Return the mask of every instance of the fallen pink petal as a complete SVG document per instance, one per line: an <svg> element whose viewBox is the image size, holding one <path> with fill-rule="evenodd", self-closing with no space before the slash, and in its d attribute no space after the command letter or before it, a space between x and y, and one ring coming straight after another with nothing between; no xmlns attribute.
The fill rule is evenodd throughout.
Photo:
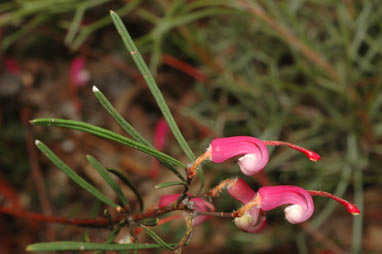
<svg viewBox="0 0 382 254"><path fill-rule="evenodd" d="M81 57L76 57L71 61L70 66L69 75L71 84L72 84L79 87L83 86L89 81L90 77L89 71L85 68L86 66L86 62L85 58L80 56Z"/></svg>
<svg viewBox="0 0 382 254"><path fill-rule="evenodd" d="M159 151L163 151L168 139L169 126L164 118L161 118L157 123L155 127L154 136L154 147ZM154 179L158 178L159 174L159 161L155 158L153 158L152 161L151 170L150 168L149 176Z"/></svg>

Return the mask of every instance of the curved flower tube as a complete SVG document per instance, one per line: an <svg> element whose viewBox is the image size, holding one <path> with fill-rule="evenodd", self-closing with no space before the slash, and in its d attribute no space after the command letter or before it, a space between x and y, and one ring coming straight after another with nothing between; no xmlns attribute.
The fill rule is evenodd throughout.
<svg viewBox="0 0 382 254"><path fill-rule="evenodd" d="M240 136L235 137L219 138L214 139L211 143L209 148L211 155L211 160L216 163L220 163L225 161L235 156L240 155L245 155L240 158L238 163L243 174L248 175L252 175L257 173L265 167L268 162L269 158L269 154L267 149L265 145L262 141L254 137Z"/></svg>
<svg viewBox="0 0 382 254"><path fill-rule="evenodd" d="M236 226L245 231L250 232L258 232L264 228L266 224L265 221L265 216L262 216L259 223L257 223L260 214L264 211L268 211L285 204L292 204L284 209L285 216L288 221L293 224L301 223L310 218L314 210L314 204L312 198L308 192L302 188L295 186L273 186L260 188L257 194L241 179L235 179L228 183L228 193L233 197L243 203L244 205L241 209L243 210L243 214L234 220Z"/></svg>
<svg viewBox="0 0 382 254"><path fill-rule="evenodd" d="M254 175L263 169L269 161L269 154L266 145L279 146L286 146L301 152L305 154L310 160L315 161L320 160L320 155L310 150L287 142L279 141L262 141L256 138L247 136L234 136L236 137L215 138L210 144L206 152L200 156L190 165L188 178L191 178L195 176L199 165L204 161L208 159L216 163L220 163L239 155L243 155L238 161L239 166L244 175Z"/></svg>
<svg viewBox="0 0 382 254"><path fill-rule="evenodd" d="M265 211L271 210L279 206L286 204L292 204L284 209L286 219L292 224L296 224L301 223L307 220L312 216L314 209L314 204L311 195L307 191L302 188L295 186L266 186L268 187L263 187L258 190L258 194L261 198L261 208Z"/></svg>
<svg viewBox="0 0 382 254"><path fill-rule="evenodd" d="M202 198L196 197L189 200L193 203L193 208L195 211L208 212L213 212L215 211L215 207L210 203L203 199ZM161 197L158 204L159 208L161 208L169 205L174 202L179 198L181 194L180 193L178 194L173 194L165 195ZM212 216L201 215L194 217L193 224L194 226L198 225L202 223L206 220L210 218Z"/></svg>

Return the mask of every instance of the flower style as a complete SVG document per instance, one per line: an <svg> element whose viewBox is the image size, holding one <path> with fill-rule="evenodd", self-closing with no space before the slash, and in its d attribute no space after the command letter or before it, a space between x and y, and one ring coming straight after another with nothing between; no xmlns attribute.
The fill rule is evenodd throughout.
<svg viewBox="0 0 382 254"><path fill-rule="evenodd" d="M324 196L332 199L344 205L351 214L356 215L360 213L359 209L355 205L332 194L320 191L310 191L297 186L271 186L261 187L256 194L242 179L230 179L220 186L218 186L219 190L224 186L228 186L228 192L230 195L244 204L244 206L237 211L238 218L237 216L234 221L239 228L247 232L260 232L265 226L265 217L264 212L275 208L282 205L289 204L284 210L286 220L293 224L296 224L304 222L312 216L314 209L314 204L311 196ZM260 214L262 216L259 223L257 223ZM215 194L218 192L209 192Z"/></svg>
<svg viewBox="0 0 382 254"><path fill-rule="evenodd" d="M303 153L312 161L316 161L320 160L320 156L316 153L312 151L290 143L281 141L262 141L256 138L247 136L236 136L234 137L217 138L213 140L205 153L198 158L190 168L189 172L189 176L192 177L196 174L196 170L200 163L207 159L211 160L216 163L221 163L235 156L244 155L238 159L239 166L243 174L248 175L254 175L264 168L268 162L269 158L269 154L266 145L287 146Z"/></svg>
<svg viewBox="0 0 382 254"><path fill-rule="evenodd" d="M193 207L192 208L193 210L203 212L213 212L215 211L215 207L210 203L201 198L197 197L193 198L189 201ZM177 194L173 194L165 195L161 197L158 204L159 208L161 208L169 205L174 202L179 198L181 194L179 193ZM206 220L212 216L200 215L195 217L192 224L194 226L198 225L202 223Z"/></svg>

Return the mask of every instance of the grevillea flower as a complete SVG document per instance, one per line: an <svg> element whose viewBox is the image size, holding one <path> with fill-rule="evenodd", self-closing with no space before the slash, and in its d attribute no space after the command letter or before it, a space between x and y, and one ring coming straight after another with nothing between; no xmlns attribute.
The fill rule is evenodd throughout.
<svg viewBox="0 0 382 254"><path fill-rule="evenodd" d="M268 162L269 158L269 154L266 145L278 145L276 146L284 145L304 153L310 160L315 161L320 160L320 156L312 151L286 142L278 141L262 141L254 137L242 136L238 136L234 137L217 138L212 141L206 153L213 162L220 163L225 161L235 156L243 155L238 161L241 171L246 175L254 175L264 168Z"/></svg>
<svg viewBox="0 0 382 254"><path fill-rule="evenodd" d="M228 190L229 194L240 201L245 205L247 205L251 202L255 202L253 206L249 206L242 216L235 218L235 224L241 229L247 232L251 232L253 233L258 232L265 227L265 216L262 217L259 223L257 223L259 215L264 211L268 211L285 204L291 204L284 209L286 219L292 224L296 224L304 222L312 216L314 209L314 204L312 198L306 190L296 186L275 186L263 187L259 189L257 194L241 179L237 179L236 183L229 185Z"/></svg>
<svg viewBox="0 0 382 254"><path fill-rule="evenodd" d="M261 199L260 204L261 210L268 211L285 204L291 204L284 209L286 219L292 224L296 224L301 223L307 220L312 216L314 209L314 204L311 195L307 191L302 188L295 186L266 186L268 187L263 187L258 190L258 194Z"/></svg>
<svg viewBox="0 0 382 254"><path fill-rule="evenodd" d="M191 206L190 208L196 211L205 212L213 212L215 211L215 207L210 203L201 198L197 197L189 200L188 202L191 202ZM169 205L174 202L179 198L181 194L168 194L170 195L165 195L161 197L158 204L159 208L161 208ZM200 215L199 215L194 218L193 223L194 226L198 225L202 223L206 220L212 216Z"/></svg>
<svg viewBox="0 0 382 254"><path fill-rule="evenodd" d="M244 204L244 206L238 210L238 216L235 220L235 224L241 229L248 232L258 232L265 227L265 216L262 214L279 206L289 204L284 210L286 219L292 224L296 224L304 222L312 216L314 209L314 204L311 196L322 196L330 198L340 203L346 207L349 213L353 215L358 215L360 212L358 208L353 204L334 195L326 192L308 190L295 186L271 186L261 187L256 194L242 179L229 179L224 182L224 186L228 185L228 192L230 195ZM260 222L257 225L258 215L262 215ZM220 184L218 187L221 188Z"/></svg>
<svg viewBox="0 0 382 254"><path fill-rule="evenodd" d="M260 140L256 138L252 137L240 136L235 137L219 138L213 140L210 145L209 150L211 154L211 160L216 163L220 163L225 161L228 159L238 155L245 155L240 158L238 163L243 174L248 175L252 175L257 173L264 168L267 163L268 163L269 155L268 151L264 143Z"/></svg>

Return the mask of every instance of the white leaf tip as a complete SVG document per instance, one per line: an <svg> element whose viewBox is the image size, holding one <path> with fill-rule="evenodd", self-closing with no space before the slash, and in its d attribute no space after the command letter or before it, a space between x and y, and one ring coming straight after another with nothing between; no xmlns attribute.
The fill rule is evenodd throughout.
<svg viewBox="0 0 382 254"><path fill-rule="evenodd" d="M95 94L95 92L99 92L99 90L95 85L92 87L92 90Z"/></svg>
<svg viewBox="0 0 382 254"><path fill-rule="evenodd" d="M38 140L35 140L35 144L38 145L42 142Z"/></svg>

